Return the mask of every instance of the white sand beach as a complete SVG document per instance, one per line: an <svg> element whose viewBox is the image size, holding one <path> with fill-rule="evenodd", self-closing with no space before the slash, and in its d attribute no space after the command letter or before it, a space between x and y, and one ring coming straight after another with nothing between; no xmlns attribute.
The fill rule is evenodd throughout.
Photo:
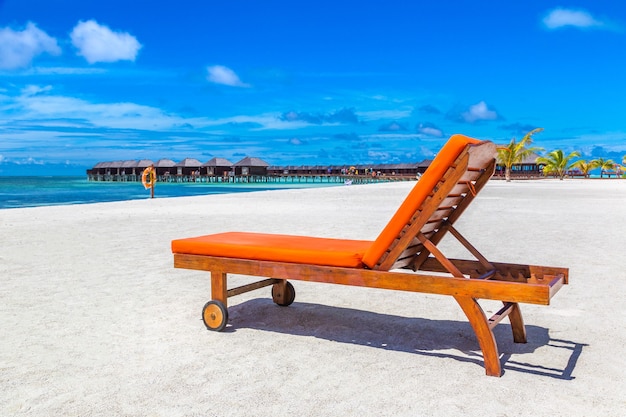
<svg viewBox="0 0 626 417"><path fill-rule="evenodd" d="M210 299L209 272L174 269L170 245L172 239L235 230L374 240L414 183L394 183L164 199L144 200L114 203L0 210L0 416L421 416L626 416L626 271L624 267L626 228L626 180L544 180L513 182L491 181L457 223L459 230L491 261L570 267L570 285L563 287L549 306L521 305L528 335L528 344L513 344L507 319L495 329L504 370L501 378L485 376L480 350L466 317L451 297L293 281L297 294L294 304L284 309L272 303L269 287L229 299L230 324L223 333L207 331L201 319L202 306ZM469 256L448 240L442 246L448 256ZM251 281L245 277L234 277L232 285Z"/></svg>

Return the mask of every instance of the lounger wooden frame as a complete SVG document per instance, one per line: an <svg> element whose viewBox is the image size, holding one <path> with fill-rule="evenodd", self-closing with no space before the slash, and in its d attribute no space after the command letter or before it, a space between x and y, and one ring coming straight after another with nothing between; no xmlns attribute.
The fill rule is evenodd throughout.
<svg viewBox="0 0 626 417"><path fill-rule="evenodd" d="M467 145L441 178L401 232L374 267L341 267L180 253L174 253L174 264L176 268L210 271L213 309L202 314L217 315L217 320L227 320L227 298L273 284L273 299L279 305L289 305L295 295L288 279L437 294L453 296L467 317L475 333L483 355L486 375L501 376L502 370L497 345L492 329L508 315L515 343L526 343L526 333L519 303L527 303L548 305L556 292L568 282L568 268L490 262L453 226L495 172L494 146ZM451 234L474 256L474 260L449 259L436 246L447 233ZM232 289L227 288L228 273L270 278ZM504 304L497 313L488 319L477 299L499 300Z"/></svg>

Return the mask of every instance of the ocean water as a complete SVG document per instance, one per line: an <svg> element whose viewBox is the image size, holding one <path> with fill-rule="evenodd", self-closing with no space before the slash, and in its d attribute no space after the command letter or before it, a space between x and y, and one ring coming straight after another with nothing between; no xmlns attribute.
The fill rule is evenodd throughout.
<svg viewBox="0 0 626 417"><path fill-rule="evenodd" d="M26 177L0 176L0 209L45 206L79 204L133 200L150 198L150 190L145 190L141 182L90 182L84 177ZM307 188L334 186L338 184L316 183L253 183L245 184L235 183L157 183L155 189L155 198L175 197L247 192L295 188Z"/></svg>

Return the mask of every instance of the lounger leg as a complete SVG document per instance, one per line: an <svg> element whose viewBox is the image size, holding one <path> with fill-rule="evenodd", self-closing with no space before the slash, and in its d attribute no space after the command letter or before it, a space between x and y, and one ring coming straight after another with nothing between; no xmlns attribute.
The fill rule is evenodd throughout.
<svg viewBox="0 0 626 417"><path fill-rule="evenodd" d="M212 300L220 301L227 308L227 274L220 271L211 271L211 290Z"/></svg>
<svg viewBox="0 0 626 417"><path fill-rule="evenodd" d="M501 376L501 366L497 346L494 335L489 327L487 318L479 304L474 298L457 296L455 298L466 315L476 335L478 342L483 354L485 370L488 376Z"/></svg>
<svg viewBox="0 0 626 417"><path fill-rule="evenodd" d="M515 303L513 308L509 314L509 320L511 324L513 334L513 338L515 343L527 343L526 331L520 308L518 303Z"/></svg>

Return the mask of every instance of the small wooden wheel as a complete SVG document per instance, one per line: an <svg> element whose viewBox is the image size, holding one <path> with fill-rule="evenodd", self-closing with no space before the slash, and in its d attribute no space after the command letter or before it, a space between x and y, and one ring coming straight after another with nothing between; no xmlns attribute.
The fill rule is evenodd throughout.
<svg viewBox="0 0 626 417"><path fill-rule="evenodd" d="M288 306L292 304L295 299L295 289L291 283L286 280L284 284L280 283L273 284L272 289L272 296L273 302L280 306Z"/></svg>
<svg viewBox="0 0 626 417"><path fill-rule="evenodd" d="M205 325L207 329L215 331L219 331L223 330L226 326L228 319L228 313L227 309L221 301L213 300L206 303L203 308L202 314L202 318Z"/></svg>

